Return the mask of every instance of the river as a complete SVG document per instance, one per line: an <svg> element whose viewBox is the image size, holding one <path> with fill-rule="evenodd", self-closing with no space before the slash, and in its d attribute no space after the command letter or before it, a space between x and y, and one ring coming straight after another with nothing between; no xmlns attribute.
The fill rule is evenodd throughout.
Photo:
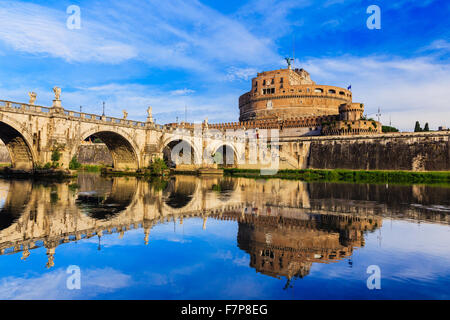
<svg viewBox="0 0 450 320"><path fill-rule="evenodd" d="M273 179L263 180L242 178L177 176L164 180L147 180L130 177L104 177L94 174L80 174L76 180L61 183L24 180L0 180L0 299L450 299L450 188L437 186L335 183L307 183L300 181Z"/></svg>

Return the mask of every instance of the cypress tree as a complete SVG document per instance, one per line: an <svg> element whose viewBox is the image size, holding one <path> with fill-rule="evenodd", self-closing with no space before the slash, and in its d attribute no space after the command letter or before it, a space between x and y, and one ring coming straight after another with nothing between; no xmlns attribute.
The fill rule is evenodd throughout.
<svg viewBox="0 0 450 320"><path fill-rule="evenodd" d="M420 126L420 125L419 121L416 121L415 126L414 132L421 132L422 130Z"/></svg>
<svg viewBox="0 0 450 320"><path fill-rule="evenodd" d="M424 130L422 130L428 132L429 130L429 126L427 122L424 127Z"/></svg>

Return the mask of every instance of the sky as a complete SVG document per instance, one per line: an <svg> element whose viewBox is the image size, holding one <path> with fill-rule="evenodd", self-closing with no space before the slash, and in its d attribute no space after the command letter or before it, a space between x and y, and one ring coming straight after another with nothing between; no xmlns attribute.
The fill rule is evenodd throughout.
<svg viewBox="0 0 450 320"><path fill-rule="evenodd" d="M238 121L238 97L250 89L251 79L259 72L286 67L284 57L295 56L295 67L305 68L316 83L344 87L351 85L354 102L364 102L367 116L376 117L377 109L381 108L381 121L404 130L412 130L417 119L423 126L427 121L432 130L440 126L450 126L450 108L447 97L450 87L450 2L443 0L399 1L317 0L276 1L266 0L193 1L113 0L109 1L84 0L0 1L0 99L22 102L29 102L28 91L37 92L37 105L51 106L54 86L62 87L61 101L66 109L101 114L104 100L107 115L122 117L122 110L127 109L129 119L145 121L147 107L152 106L156 123L181 121L202 122L207 116L210 123ZM366 23L371 14L366 11L371 4L380 7L380 29L369 29ZM74 12L68 9L72 4L80 8L80 28L68 28Z"/></svg>

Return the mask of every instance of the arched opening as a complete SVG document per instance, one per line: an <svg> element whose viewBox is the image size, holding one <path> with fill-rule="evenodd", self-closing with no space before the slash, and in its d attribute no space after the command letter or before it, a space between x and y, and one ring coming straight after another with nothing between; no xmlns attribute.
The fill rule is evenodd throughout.
<svg viewBox="0 0 450 320"><path fill-rule="evenodd" d="M115 132L107 131L100 131L102 132L97 132L87 137L81 142L75 155L78 162L85 165L98 165L111 166L117 170L137 170L139 167L136 153L133 147L129 141L121 135Z"/></svg>
<svg viewBox="0 0 450 320"><path fill-rule="evenodd" d="M178 139L180 140L174 140L170 142L165 146L163 150L163 154L164 160L169 168L174 168L180 165L196 165L196 160L195 162L196 156L195 151L192 145L188 142L184 140Z"/></svg>
<svg viewBox="0 0 450 320"><path fill-rule="evenodd" d="M190 177L178 177L170 180L167 187L163 192L163 198L165 203L170 207L176 209L182 208L188 205L192 199L195 193L196 189L196 185L194 180Z"/></svg>
<svg viewBox="0 0 450 320"><path fill-rule="evenodd" d="M237 160L237 156L234 150L231 146L227 145L223 145L216 149L216 150L213 155L214 162L217 163L219 167L223 167L227 168L236 166Z"/></svg>
<svg viewBox="0 0 450 320"><path fill-rule="evenodd" d="M3 122L0 122L0 138L3 142L7 149L9 154L11 164L14 169L27 170L33 169L34 165L32 153L29 145L21 133L15 129L11 126Z"/></svg>

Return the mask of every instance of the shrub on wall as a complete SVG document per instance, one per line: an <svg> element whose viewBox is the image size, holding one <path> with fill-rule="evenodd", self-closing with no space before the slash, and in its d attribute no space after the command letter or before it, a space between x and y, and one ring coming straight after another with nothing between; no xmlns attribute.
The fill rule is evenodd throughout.
<svg viewBox="0 0 450 320"><path fill-rule="evenodd" d="M164 160L160 158L155 158L151 163L149 167L150 171L152 175L163 175L164 171L168 169L168 168Z"/></svg>
<svg viewBox="0 0 450 320"><path fill-rule="evenodd" d="M73 170L77 170L77 169L81 168L82 164L78 162L77 157L75 156L73 156L69 164L69 169Z"/></svg>

